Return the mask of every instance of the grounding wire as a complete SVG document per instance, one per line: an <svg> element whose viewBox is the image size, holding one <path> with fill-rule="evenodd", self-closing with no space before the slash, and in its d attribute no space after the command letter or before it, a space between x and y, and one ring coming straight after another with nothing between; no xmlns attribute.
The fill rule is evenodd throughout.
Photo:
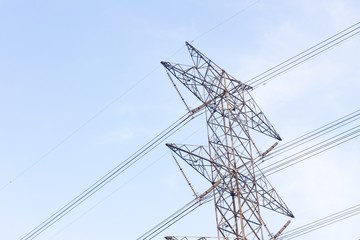
<svg viewBox="0 0 360 240"><path fill-rule="evenodd" d="M225 19L216 25L209 29L203 33L202 33L194 38L191 42L193 42L201 38L205 35L211 32L217 28L223 25L231 20L244 12L255 5L261 1L262 0L255 0L243 8L236 12L236 13Z"/></svg>

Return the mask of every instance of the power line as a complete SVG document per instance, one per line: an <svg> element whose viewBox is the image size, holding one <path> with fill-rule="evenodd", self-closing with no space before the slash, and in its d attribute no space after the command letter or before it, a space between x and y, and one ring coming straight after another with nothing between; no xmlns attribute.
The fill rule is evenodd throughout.
<svg viewBox="0 0 360 240"><path fill-rule="evenodd" d="M330 225L354 216L360 214L360 204L356 205L341 211L320 219L304 225L300 227L287 231L280 235L281 239L293 239L314 231Z"/></svg>
<svg viewBox="0 0 360 240"><path fill-rule="evenodd" d="M16 181L24 175L42 161L52 153L62 146L62 145L70 139L88 125L95 119L98 117L107 110L114 104L124 97L138 85L158 69L160 67L156 67L140 79L127 89L121 94L116 97L108 103L101 108L101 109L91 116L84 122L56 144L43 154L43 155L33 162L23 170L16 175L9 181L1 187L0 186L0 191L4 190L7 187L11 184Z"/></svg>
<svg viewBox="0 0 360 240"><path fill-rule="evenodd" d="M329 216L325 218L309 224L303 226L290 231L286 232L282 235L281 234L281 239L292 239L303 235L316 230L346 219L354 216L360 214L360 204L348 209L347 209L335 214ZM162 222L157 225L156 224L157 232L150 232L157 235L152 235L151 239L158 235L162 232L167 228L175 223L170 221L178 221L182 218L194 211L194 210L200 206L200 204L190 210L186 212L182 212L181 218L177 219L176 216L172 218L168 218ZM150 230L144 234L136 240L144 239L145 240L149 238L140 238L148 235L146 235ZM168 225L164 230L161 224ZM210 201L210 200L202 203L204 204ZM151 229L152 231L155 227ZM355 208L357 209L352 209Z"/></svg>
<svg viewBox="0 0 360 240"><path fill-rule="evenodd" d="M243 13L261 1L262 0L258 0L251 2L251 3L238 11L236 13L225 19L216 25L209 29L203 33L195 37L191 42L191 43L201 38L207 34L218 28L223 25L230 21L239 15Z"/></svg>
<svg viewBox="0 0 360 240"><path fill-rule="evenodd" d="M208 202L210 202L212 195L207 195L203 200L199 201L198 199L194 199L178 210L152 228L136 239L139 240L148 240L152 239L171 226L193 211L198 207Z"/></svg>
<svg viewBox="0 0 360 240"><path fill-rule="evenodd" d="M338 146L360 136L360 125L359 125L332 137L331 137L323 141L305 149L290 156L282 159L270 165L263 168L262 171L266 176L271 175L282 170L305 160L309 158L317 155L323 152Z"/></svg>
<svg viewBox="0 0 360 240"><path fill-rule="evenodd" d="M95 119L107 110L113 105L133 90L161 67L162 66L158 65L152 69L122 93L103 106L101 109L96 112L85 121L57 143L33 162L24 169L17 174L11 179L0 187L0 191L4 190L8 186L18 180L42 161L48 157L48 156L59 148L66 142L88 125ZM194 38L192 42L197 40L201 38L230 21L244 12L259 2L261 0L256 0L238 11L234 14L227 18L221 21L217 24ZM173 53L167 59L171 58L177 54L186 47L184 45Z"/></svg>
<svg viewBox="0 0 360 240"><path fill-rule="evenodd" d="M360 22L358 22L353 25L341 31L321 42L292 57L281 63L254 77L246 82L248 84L255 88L259 87L262 84L289 70L322 53L329 49L334 47L354 36L360 33Z"/></svg>
<svg viewBox="0 0 360 240"><path fill-rule="evenodd" d="M270 152L264 159L264 161L268 161L268 160L280 155L284 152L292 149L322 136L330 132L340 128L357 120L360 119L360 109L357 110L349 114L331 122L325 125L307 133L288 142L282 145Z"/></svg>
<svg viewBox="0 0 360 240"><path fill-rule="evenodd" d="M53 214L48 218L36 227L31 231L21 238L21 240L33 239L55 223L95 193L135 163L161 143L183 126L187 124L191 119L199 115L199 113L196 114L198 115L186 114L181 118L175 122L146 144L136 152L124 161L118 165L76 197L59 210Z"/></svg>
<svg viewBox="0 0 360 240"><path fill-rule="evenodd" d="M303 135L292 140L288 142L276 149L270 152L269 157L265 157L263 161L269 161L269 159L273 158L289 151L319 137L338 129L355 121L359 119L360 109L353 112L335 120ZM315 152L310 152L302 156L304 157L300 160L303 161L306 159L312 157L307 155ZM296 158L291 159L291 156L284 159L283 161L290 159L289 163L296 160L300 159ZM276 169L279 165L272 168ZM267 175L273 174L272 172ZM304 156L308 156L305 159ZM299 154L300 152L296 153ZM139 174L135 175L138 176ZM313 147L316 145L312 146Z"/></svg>
<svg viewBox="0 0 360 240"><path fill-rule="evenodd" d="M360 109L353 112L335 120L303 135L292 140L286 143L276 150L275 150L270 153L274 153L279 151L279 149L282 150L281 153L276 154L275 156L277 156L283 153L285 153L309 141L324 135L324 134L328 133L353 122L354 121L359 119L358 115L360 114ZM267 156L264 160L264 161L268 161L268 160ZM98 202L92 209L98 205L100 204ZM297 144L296 146L292 146L296 143ZM289 159L291 157L289 157L285 159ZM102 203L105 199L101 201ZM305 160L304 158L302 161ZM139 174L135 175L138 176ZM341 124L340 126L338 125ZM288 148L291 147L290 149ZM118 190L117 188L116 191Z"/></svg>
<svg viewBox="0 0 360 240"><path fill-rule="evenodd" d="M190 115L186 114L185 115L157 136L151 141L145 145L127 159L112 170L92 185L71 201L62 208L52 215L23 237L21 240L33 239L59 220L68 213L111 181L124 171L127 169L162 142L168 137L187 123L191 120ZM312 57L306 57L302 62L307 60ZM286 70L280 69L281 73L289 69L288 67ZM272 77L262 81L269 81ZM347 37L349 38L355 35L355 34ZM322 51L328 50L327 48Z"/></svg>
<svg viewBox="0 0 360 240"><path fill-rule="evenodd" d="M137 152L121 163L102 178L95 183L75 198L54 214L35 228L21 239L33 239L57 221L100 189L132 165L142 157L149 152L163 141L166 139L164 139L159 142L150 145L146 148L147 144L143 147L144 151ZM117 97L96 113L62 140L24 170L17 175L0 189L0 191L4 189L9 185L21 177L62 145L74 135L86 126L105 111L116 102L132 90L160 67L160 65L152 70L123 93ZM196 37L193 41L198 39L224 24L237 16L258 2L259 0L252 3L247 7L242 9L235 14L216 25L202 34ZM171 57L177 54L184 46L175 52ZM174 127L180 126L178 125Z"/></svg>
<svg viewBox="0 0 360 240"><path fill-rule="evenodd" d="M134 180L140 175L152 166L161 159L167 155L167 154L168 153L164 154L159 158L152 162L135 175L129 179L124 183L118 187L104 198L99 201L92 206L75 219L68 224L64 227L55 233L55 234L48 238L48 240L55 238L58 235L66 229L82 218L87 214L111 197L123 187L128 184Z"/></svg>
<svg viewBox="0 0 360 240"><path fill-rule="evenodd" d="M284 159L291 159L286 162L288 164L293 163L285 167L281 164L273 164L271 169L266 170L261 173L267 176L271 175L307 159L332 148L348 141L356 137L360 136L360 133L354 137L353 135L359 132L359 126L353 128L349 130L343 132L337 135L339 137L335 140L332 141L337 144L333 145L329 144L329 139L315 145L309 148L314 150L303 153L304 150L300 151L292 156L300 154L301 157L292 158L290 157ZM354 112L325 125L301 136L289 142L290 143L295 141L300 142L299 139L302 139L302 141L306 141L306 137L304 140L303 136L314 136L314 132L319 132L318 130L326 129L334 123L341 123L350 118L351 120L351 116L360 111L358 110ZM185 213L181 218L195 210L199 205L190 211ZM160 234L162 231L159 230L156 234ZM138 240L145 235L144 233ZM259 170L257 174L261 174ZM167 225L171 223L166 222ZM328 143L326 144L321 144L322 143ZM312 148L316 147L315 150ZM347 124L352 123L348 122ZM280 163L284 160L281 160ZM179 221L180 219L175 220ZM170 221L175 219L171 219ZM292 162L297 161L294 163Z"/></svg>
<svg viewBox="0 0 360 240"><path fill-rule="evenodd" d="M253 88L255 88L267 81L296 66L311 58L316 56L325 51L339 44L360 32L358 31L360 22L336 34L322 42L316 45L288 60L265 72L250 80L246 83L252 84L256 83ZM331 146L331 144L335 143L341 140L358 132L357 130L347 135L340 137L334 141L329 142L319 147L314 150L307 152L306 155L313 153L313 154L302 160L302 161L319 153L339 145L352 139L359 136L359 135L348 139ZM320 131L315 134L309 135L312 137L317 134L322 133L330 128L328 128ZM344 125L342 125L335 128L333 127L341 124L341 122L331 126L336 129ZM325 147L327 147L326 149L319 152L315 151L320 150ZM291 159L292 162L297 159ZM306 138L301 139L306 141ZM307 137L309 140L310 138L308 135ZM296 143L300 142L298 139ZM355 119L351 121L357 120L358 118ZM301 155L302 158L305 155ZM295 162L297 163L301 161ZM281 168L281 170L285 168ZM270 173L272 174L276 172Z"/></svg>
<svg viewBox="0 0 360 240"><path fill-rule="evenodd" d="M124 186L129 183L135 179L144 172L148 169L158 161L162 158L166 156L168 153L169 152L165 152L161 157L152 162L146 167L143 169L130 179L120 186L118 187L104 198L88 209L73 221L60 230L58 232L48 239L52 239L56 236L58 235L67 228L83 217L92 210L94 209L102 203L106 201L108 199L118 191ZM202 129L202 127L197 130L184 139L184 141L186 140L195 134Z"/></svg>

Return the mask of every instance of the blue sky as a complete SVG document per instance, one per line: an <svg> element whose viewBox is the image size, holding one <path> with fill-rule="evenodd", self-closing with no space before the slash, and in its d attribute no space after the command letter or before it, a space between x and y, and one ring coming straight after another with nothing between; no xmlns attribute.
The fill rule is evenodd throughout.
<svg viewBox="0 0 360 240"><path fill-rule="evenodd" d="M353 0L303 1L136 1L37 1L0 0L0 107L1 111L0 140L0 209L1 239L19 239L163 130L185 113L185 107L176 93L160 64L162 60L185 63L191 62L183 44L188 41L242 82L247 80L359 21L360 2ZM36 239L135 239L160 221L192 199L192 194L166 147L161 145L87 201L42 234ZM359 97L359 35L289 71L253 91L253 96L282 137L284 143L358 109ZM354 140L273 175L268 178L296 216L289 228L294 228L360 203L359 181L359 139ZM157 238L162 239L165 235L190 236L215 236L215 220L212 205L208 204L180 221ZM302 237L301 239L339 239L358 239L360 235L358 224L360 217L356 216ZM174 135L167 142L196 143L204 132L204 119L198 119ZM190 171L189 176L199 192L205 189L201 179ZM194 108L199 104L191 100L187 103Z"/></svg>

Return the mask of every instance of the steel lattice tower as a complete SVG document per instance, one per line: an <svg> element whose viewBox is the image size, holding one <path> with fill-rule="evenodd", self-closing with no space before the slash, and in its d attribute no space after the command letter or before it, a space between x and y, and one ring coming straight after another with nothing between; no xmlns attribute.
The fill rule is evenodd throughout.
<svg viewBox="0 0 360 240"><path fill-rule="evenodd" d="M216 217L218 239L268 239L270 233L261 215L260 208L265 208L290 217L295 217L278 195L263 174L257 170L257 160L261 155L250 134L250 130L254 130L278 140L282 140L279 135L252 98L249 92L252 88L231 76L190 44L186 43L193 62L193 66L161 62L162 65L202 102L206 110L206 120L208 131L208 146L201 146L178 144L167 144L168 147L212 184ZM276 234L269 237L273 239L277 238Z"/></svg>

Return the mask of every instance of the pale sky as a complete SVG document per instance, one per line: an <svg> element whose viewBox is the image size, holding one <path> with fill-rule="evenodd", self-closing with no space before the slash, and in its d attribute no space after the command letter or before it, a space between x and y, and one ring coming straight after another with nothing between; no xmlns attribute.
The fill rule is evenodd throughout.
<svg viewBox="0 0 360 240"><path fill-rule="evenodd" d="M0 239L19 240L38 225L128 157L185 113L186 109L159 61L191 63L184 44L187 40L238 80L246 81L323 40L358 22L360 14L360 2L355 0L227 1L42 1L0 0L0 107L1 111L0 138ZM165 144L163 143L35 239L93 240L98 239L135 239L193 199L192 193ZM283 74L252 91L252 95L283 139L279 146L299 136L359 109L360 34ZM269 180L295 216L287 230L298 227L360 203L360 180L360 139L356 138L344 144L269 176ZM187 216L154 239L162 239L166 236L216 236L214 209L211 201ZM360 239L360 214L303 236L297 239ZM205 117L200 117L171 136L166 142L199 144L205 132ZM196 191L201 192L210 186L187 167L187 174ZM299 151L358 125L359 121L355 122L293 151ZM200 104L188 97L187 104L194 108ZM292 154L290 152L270 160L269 164ZM272 228L269 221L268 226L276 233L278 224ZM261 145L264 151L268 145Z"/></svg>

